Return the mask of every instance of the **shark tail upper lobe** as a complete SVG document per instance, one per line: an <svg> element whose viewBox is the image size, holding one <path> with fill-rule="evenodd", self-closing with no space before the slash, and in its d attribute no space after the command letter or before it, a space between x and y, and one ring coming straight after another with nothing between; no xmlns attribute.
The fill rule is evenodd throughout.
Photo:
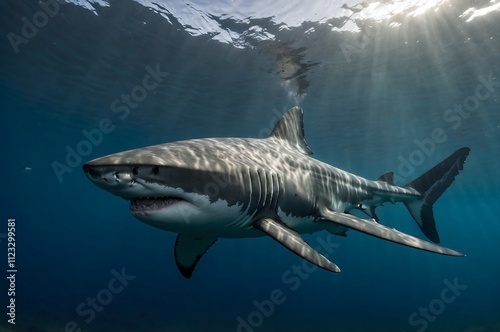
<svg viewBox="0 0 500 332"><path fill-rule="evenodd" d="M414 201L405 203L406 206L423 233L432 241L436 243L440 243L440 238L436 226L432 206L436 201L452 183L459 172L461 170L470 151L469 147L463 147L456 151L447 158L419 177L406 185L405 187L410 187L418 191L422 196L418 199Z"/></svg>

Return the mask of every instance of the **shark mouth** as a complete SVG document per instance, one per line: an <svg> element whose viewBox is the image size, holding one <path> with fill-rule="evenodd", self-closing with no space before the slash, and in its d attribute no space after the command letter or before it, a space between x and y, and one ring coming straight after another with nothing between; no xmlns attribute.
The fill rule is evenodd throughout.
<svg viewBox="0 0 500 332"><path fill-rule="evenodd" d="M128 199L130 200L130 211L133 213L138 213L151 212L156 210L160 210L168 207L176 203L186 201L182 199L177 197L139 197L135 198Z"/></svg>

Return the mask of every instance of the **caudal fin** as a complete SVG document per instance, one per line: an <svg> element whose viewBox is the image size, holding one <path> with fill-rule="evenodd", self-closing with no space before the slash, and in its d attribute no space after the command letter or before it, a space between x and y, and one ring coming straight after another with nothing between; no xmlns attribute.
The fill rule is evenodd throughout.
<svg viewBox="0 0 500 332"><path fill-rule="evenodd" d="M422 196L418 200L406 203L405 204L414 219L424 234L432 241L436 243L441 242L436 227L432 207L434 203L452 183L459 172L463 167L465 160L471 150L467 146L459 149L447 158L437 165L413 181L407 184L405 187L410 187L418 191Z"/></svg>

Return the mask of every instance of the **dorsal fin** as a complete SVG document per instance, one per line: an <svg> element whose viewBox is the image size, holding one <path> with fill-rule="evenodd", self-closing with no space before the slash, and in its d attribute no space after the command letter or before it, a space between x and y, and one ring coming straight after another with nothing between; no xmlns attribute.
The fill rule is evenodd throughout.
<svg viewBox="0 0 500 332"><path fill-rule="evenodd" d="M306 143L304 137L303 114L303 110L299 107L294 107L287 111L275 126L270 136L276 138L285 142L291 147L300 151L305 154L312 154L312 152Z"/></svg>
<svg viewBox="0 0 500 332"><path fill-rule="evenodd" d="M394 173L392 172L388 172L380 176L377 180L378 181L386 182L387 183L391 185L394 185Z"/></svg>

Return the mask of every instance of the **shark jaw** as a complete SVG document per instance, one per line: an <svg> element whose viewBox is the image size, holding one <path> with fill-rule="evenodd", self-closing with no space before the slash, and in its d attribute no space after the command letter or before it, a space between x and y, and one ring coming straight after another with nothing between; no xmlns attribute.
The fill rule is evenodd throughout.
<svg viewBox="0 0 500 332"><path fill-rule="evenodd" d="M193 214L198 210L195 205L182 198L178 197L167 196L165 197L138 197L126 198L130 203L130 211L133 216L139 220L149 225L165 230L173 232L180 232L185 230L185 226L188 215Z"/></svg>
<svg viewBox="0 0 500 332"><path fill-rule="evenodd" d="M436 201L452 183L461 170L470 151L467 147L460 148L433 168L404 186L396 186L392 171L374 180L366 179L331 166L309 156L312 152L304 140L303 111L296 106L288 111L276 125L269 137L264 139L240 138L207 138L168 143L122 152L96 159L85 164L83 169L88 178L99 187L130 202L130 210L133 216L149 225L178 234L174 249L177 267L184 277L190 278L199 260L218 238L268 236L308 262L332 272L341 272L338 267L307 244L299 234L324 230L344 237L349 228L378 238L418 249L450 256L465 256L460 252L438 245L440 238L438 234L432 208ZM387 227L380 223L374 209L387 202L404 203L422 232L432 243ZM365 219L356 216L349 211L359 209L370 217Z"/></svg>
<svg viewBox="0 0 500 332"><path fill-rule="evenodd" d="M133 216L139 220L151 226L172 232L184 232L187 228L197 232L203 232L203 223L193 223L195 215L200 214L200 210L195 204L191 203L185 199L178 197L167 196L169 197L138 197L126 198L130 203L130 211Z"/></svg>
<svg viewBox="0 0 500 332"><path fill-rule="evenodd" d="M186 202L184 199L176 197L136 197L134 198L129 198L130 204L130 210L132 214L137 215L141 215L149 213L154 212L160 211L164 209L167 209L174 204L182 202Z"/></svg>

